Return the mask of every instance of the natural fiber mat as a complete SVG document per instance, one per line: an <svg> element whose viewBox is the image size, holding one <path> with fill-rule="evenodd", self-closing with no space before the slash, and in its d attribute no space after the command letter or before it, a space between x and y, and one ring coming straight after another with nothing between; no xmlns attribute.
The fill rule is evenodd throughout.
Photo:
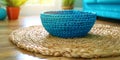
<svg viewBox="0 0 120 60"><path fill-rule="evenodd" d="M72 57L77 57L88 58L105 57L112 56L116 56L120 55L120 27L116 27L108 25L95 24L94 26L87 36L82 38L65 39L52 36L47 32L46 31L43 27L39 26L34 26L22 28L16 30L11 33L10 38L11 41L20 48L22 48L28 51L42 54L43 55L59 56Z"/></svg>

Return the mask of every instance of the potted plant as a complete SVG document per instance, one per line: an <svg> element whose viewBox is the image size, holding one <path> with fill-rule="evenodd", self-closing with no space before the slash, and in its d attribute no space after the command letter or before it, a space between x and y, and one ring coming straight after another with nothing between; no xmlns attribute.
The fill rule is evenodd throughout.
<svg viewBox="0 0 120 60"><path fill-rule="evenodd" d="M62 9L66 9L65 10L69 9L73 9L75 1L76 0L62 0Z"/></svg>
<svg viewBox="0 0 120 60"><path fill-rule="evenodd" d="M2 0L0 0L0 20L4 20L5 19L7 15L6 11L2 6L6 5L4 4L6 3Z"/></svg>
<svg viewBox="0 0 120 60"><path fill-rule="evenodd" d="M10 20L14 20L18 19L20 11L20 6L24 4L27 0L5 0L6 4L7 8L6 6L7 10L8 18Z"/></svg>

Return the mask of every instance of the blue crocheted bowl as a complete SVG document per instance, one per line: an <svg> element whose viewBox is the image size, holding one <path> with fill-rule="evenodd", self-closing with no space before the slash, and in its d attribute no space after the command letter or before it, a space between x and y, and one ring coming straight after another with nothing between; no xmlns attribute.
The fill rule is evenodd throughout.
<svg viewBox="0 0 120 60"><path fill-rule="evenodd" d="M45 12L41 14L41 18L42 24L44 27L51 35L63 38L68 38L81 37L86 36L93 26L96 20L96 14L86 12L82 12L77 10L67 10L63 11L51 11Z"/></svg>

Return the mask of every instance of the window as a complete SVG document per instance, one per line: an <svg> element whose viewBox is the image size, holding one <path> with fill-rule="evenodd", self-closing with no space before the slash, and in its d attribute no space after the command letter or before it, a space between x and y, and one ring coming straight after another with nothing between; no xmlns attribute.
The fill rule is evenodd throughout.
<svg viewBox="0 0 120 60"><path fill-rule="evenodd" d="M47 6L51 6L55 5L55 0L28 0L26 4L27 5L42 5Z"/></svg>
<svg viewBox="0 0 120 60"><path fill-rule="evenodd" d="M60 10L61 8L61 1L63 0L28 0L24 6L22 6L21 13L22 16L37 15L41 15L39 14L42 13L42 12L50 10L50 11L53 10Z"/></svg>

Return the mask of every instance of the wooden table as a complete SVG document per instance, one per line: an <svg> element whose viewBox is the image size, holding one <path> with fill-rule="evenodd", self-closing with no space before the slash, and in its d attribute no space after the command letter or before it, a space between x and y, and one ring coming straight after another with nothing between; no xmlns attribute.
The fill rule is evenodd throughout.
<svg viewBox="0 0 120 60"><path fill-rule="evenodd" d="M10 21L6 19L5 21L0 21L0 60L120 60L120 57L113 57L107 58L93 59L87 59L73 58L58 57L47 56L43 56L39 54L28 52L24 50L18 48L9 41L9 34L14 30L21 27L26 27L34 25L41 25L41 22L39 16L29 16L27 17L20 17L18 20ZM120 26L119 23L115 23L107 22L99 20L98 19L96 23L103 24L111 24L115 25L116 24Z"/></svg>

